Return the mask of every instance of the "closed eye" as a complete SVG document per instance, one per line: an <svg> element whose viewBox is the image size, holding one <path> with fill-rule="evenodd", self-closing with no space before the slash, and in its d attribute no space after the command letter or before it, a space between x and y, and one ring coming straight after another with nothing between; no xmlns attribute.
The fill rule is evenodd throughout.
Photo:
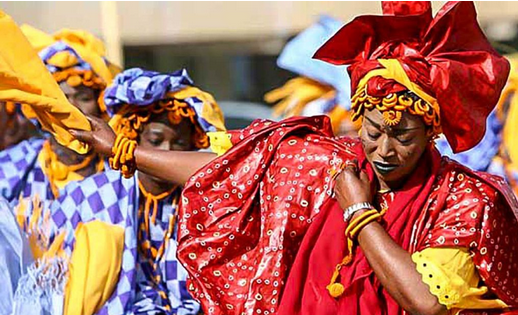
<svg viewBox="0 0 518 315"><path fill-rule="evenodd" d="M375 140L379 138L381 134L378 132L367 132L368 135L370 139Z"/></svg>

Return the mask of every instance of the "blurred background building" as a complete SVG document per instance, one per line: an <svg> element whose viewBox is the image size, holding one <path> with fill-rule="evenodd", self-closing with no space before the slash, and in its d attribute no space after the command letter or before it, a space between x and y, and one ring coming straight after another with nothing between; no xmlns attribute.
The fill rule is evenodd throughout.
<svg viewBox="0 0 518 315"><path fill-rule="evenodd" d="M327 14L346 22L361 14L380 14L380 1L360 2L290 2L158 2L150 1L128 2L0 2L0 8L13 17L19 24L26 23L50 33L62 28L85 29L104 39L107 45L109 58L126 67L140 66L152 70L168 72L185 66L198 86L213 93L217 100L228 102L233 111L241 107L235 102L262 103L263 94L268 91L281 85L295 75L277 67L275 62L286 41L317 20L320 14ZM491 1L477 2L478 18L486 33L501 53L511 53L518 50L518 2ZM444 2L432 2L436 11Z"/></svg>

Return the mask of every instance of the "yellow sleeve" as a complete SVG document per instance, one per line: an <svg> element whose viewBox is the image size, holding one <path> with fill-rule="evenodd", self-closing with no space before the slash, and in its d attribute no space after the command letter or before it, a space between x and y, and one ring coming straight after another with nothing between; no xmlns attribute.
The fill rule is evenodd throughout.
<svg viewBox="0 0 518 315"><path fill-rule="evenodd" d="M80 225L75 231L76 243L71 258L71 265L69 277L65 293L65 298L64 315L88 315L96 313L104 305L111 295L117 284L121 267L124 242L124 229L119 226L113 225L100 221L93 221Z"/></svg>
<svg viewBox="0 0 518 315"><path fill-rule="evenodd" d="M223 131L218 131L216 132L208 132L207 134L210 140L210 146L211 150L219 156L223 155L224 154L232 147L232 143L230 139L230 135L227 133Z"/></svg>
<svg viewBox="0 0 518 315"><path fill-rule="evenodd" d="M416 265L417 271L422 275L422 279L429 287L432 294L436 296L439 302L450 310L450 314L456 314L464 309L487 309L506 308L507 306L504 302L498 299L484 299L483 296L488 291L487 287L480 285L478 280L480 280L473 261L467 249L463 248L428 248L422 251L412 254L412 259Z"/></svg>

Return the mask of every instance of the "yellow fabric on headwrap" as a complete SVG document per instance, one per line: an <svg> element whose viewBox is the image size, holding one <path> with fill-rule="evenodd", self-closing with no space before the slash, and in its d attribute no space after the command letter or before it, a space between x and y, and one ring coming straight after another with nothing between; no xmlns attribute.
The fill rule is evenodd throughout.
<svg viewBox="0 0 518 315"><path fill-rule="evenodd" d="M31 26L26 24L23 24L19 27L32 46L36 51L39 51L48 46L49 46L55 42L55 39L50 35L42 31Z"/></svg>
<svg viewBox="0 0 518 315"><path fill-rule="evenodd" d="M418 85L412 82L397 59L378 59L377 61L385 68L376 69L369 72L361 79L358 85L358 89L363 88L372 77L380 76L386 79L391 79L406 87L410 91L414 93L419 97L430 104L436 112L438 114L440 114L440 109L437 101L435 98L428 94Z"/></svg>
<svg viewBox="0 0 518 315"><path fill-rule="evenodd" d="M105 303L109 298L116 286L121 268L122 257L124 242L124 229L119 226L113 225L100 221L93 221L79 225L75 233L76 240L75 247L72 253L70 264L70 272L65 294L64 315L88 315L96 313Z"/></svg>
<svg viewBox="0 0 518 315"><path fill-rule="evenodd" d="M513 169L517 169L518 157L518 137L516 137L518 130L518 81L518 57L514 57L508 58L511 65L510 75L506 86L503 91L497 106L497 117L505 123L502 131L502 145L509 159L509 166ZM506 110L505 106L509 106Z"/></svg>
<svg viewBox="0 0 518 315"><path fill-rule="evenodd" d="M285 118L301 115L304 109L309 103L322 98L330 99L334 98L336 93L334 89L330 86L322 84L312 79L305 77L296 77L286 82L283 86L268 92L264 96L264 100L268 103L277 103L273 109L273 115L276 117L282 116Z"/></svg>
<svg viewBox="0 0 518 315"><path fill-rule="evenodd" d="M0 101L28 104L34 111L43 128L53 134L59 143L72 149L81 154L85 153L89 150L86 145L74 139L68 131L69 129L90 130L90 124L84 115L74 106L68 102L65 96L28 41L11 17L0 11L0 45L3 49L0 49Z"/></svg>
<svg viewBox="0 0 518 315"><path fill-rule="evenodd" d="M106 63L104 59L106 52L103 42L92 34L83 30L78 30L62 29L51 36L31 26L25 24L21 26L22 31L34 48L39 51L49 46L57 41L62 41L74 49L81 58L91 66L93 71L107 84L110 84L115 74ZM47 62L53 65L65 68L74 66L77 62L70 53L65 52L57 54Z"/></svg>
<svg viewBox="0 0 518 315"><path fill-rule="evenodd" d="M184 100L188 98L195 97L203 101L203 105L201 115L198 111L198 113L202 118L215 127L217 131L222 131L226 130L224 122L224 117L222 112L219 106L215 100L212 95L197 88L189 86L182 89L178 91L174 92L167 93L167 96L171 98L175 98L179 100Z"/></svg>

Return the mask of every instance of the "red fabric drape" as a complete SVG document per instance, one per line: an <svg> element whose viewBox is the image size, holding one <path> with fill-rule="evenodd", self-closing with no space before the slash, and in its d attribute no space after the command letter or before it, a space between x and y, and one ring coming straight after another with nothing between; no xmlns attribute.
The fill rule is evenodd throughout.
<svg viewBox="0 0 518 315"><path fill-rule="evenodd" d="M206 314L257 314L257 310L271 315L280 307L288 312L290 307L306 315L315 306L328 310L339 309L346 314L342 299L332 300L325 290L335 266L345 254L344 225L341 212L328 192L332 189L331 170L341 160L362 157L360 142L348 138L332 139L328 117L294 118L278 123L259 121L244 130L232 133L233 148L200 170L184 188L180 209L178 257L189 273L191 293L200 300ZM482 173L475 173L443 157L436 173L437 159L432 154L422 162L397 199L390 204L385 223L390 235L411 253L429 247L456 246L468 248L482 278L493 293L513 307L518 306L518 266L515 261L518 256L518 225L514 212L518 207L515 196L500 178ZM363 314L378 310L383 314L397 314L401 310L382 289L357 249L353 268L344 269L340 282L348 284L345 299ZM415 227L412 243L408 244L408 230ZM433 188L428 187L435 177Z"/></svg>

